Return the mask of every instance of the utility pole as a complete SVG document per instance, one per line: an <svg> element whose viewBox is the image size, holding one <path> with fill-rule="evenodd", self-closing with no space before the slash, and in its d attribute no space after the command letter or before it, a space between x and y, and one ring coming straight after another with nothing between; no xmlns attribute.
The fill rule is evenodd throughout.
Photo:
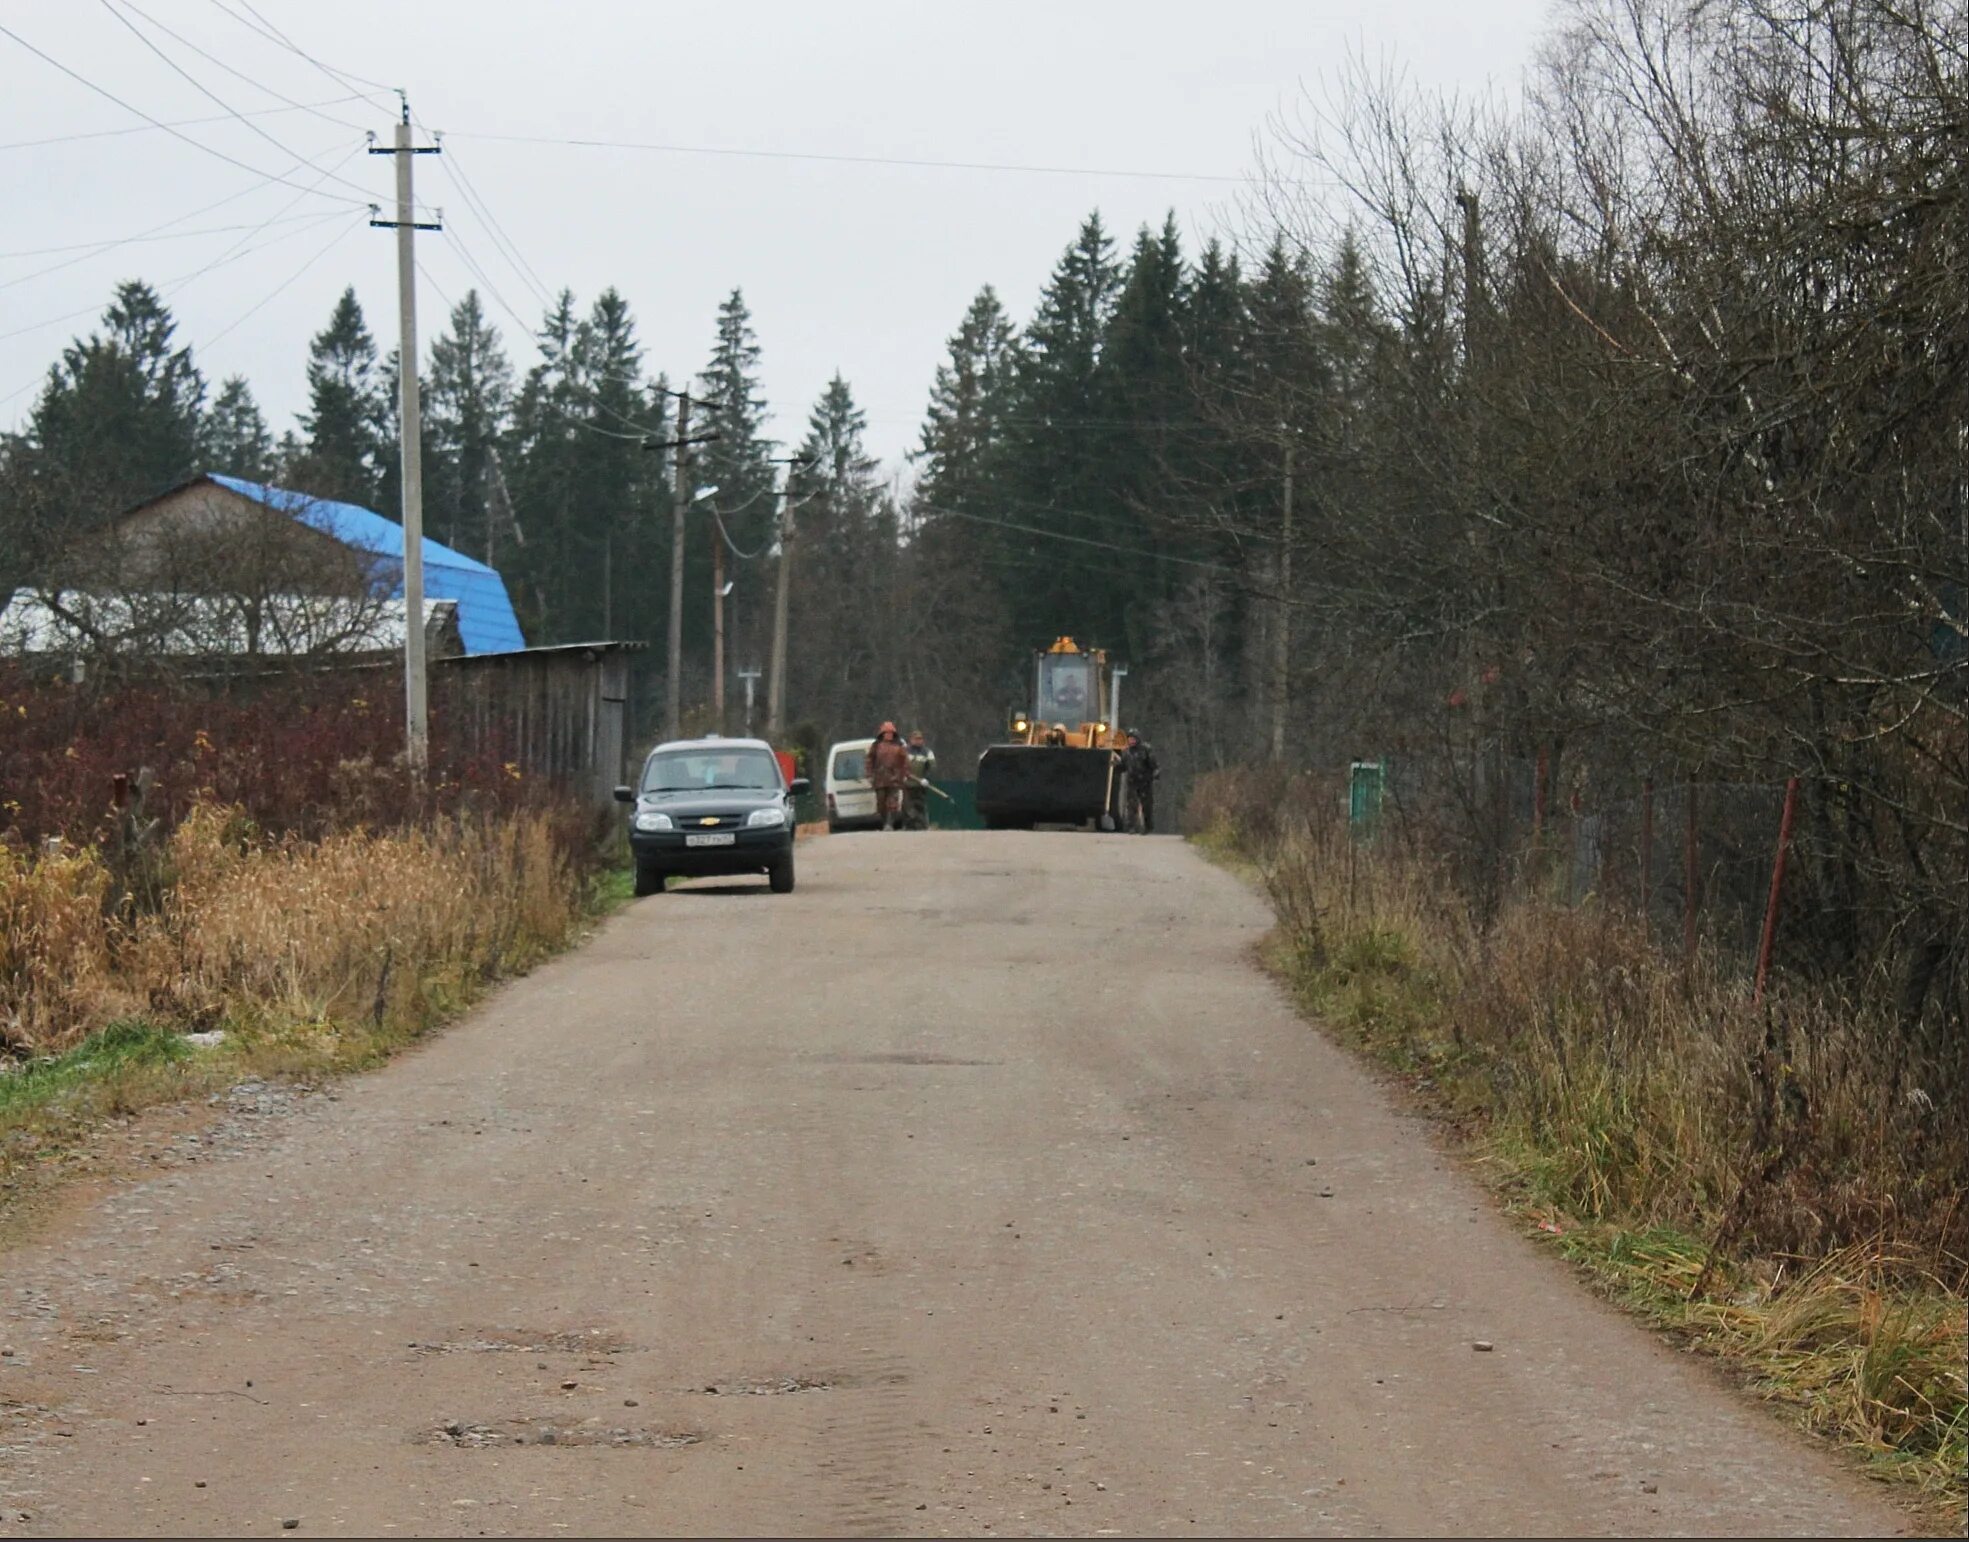
<svg viewBox="0 0 1969 1542"><path fill-rule="evenodd" d="M1294 443L1289 425L1281 424L1283 439L1283 477L1279 556L1274 570L1279 589L1274 609L1271 708L1270 754L1275 763L1285 759L1290 663L1290 622L1294 504Z"/></svg>
<svg viewBox="0 0 1969 1542"><path fill-rule="evenodd" d="M688 390L673 393L679 400L678 433L673 441L645 441L643 448L650 451L676 450L673 496L673 522L670 576L670 599L667 640L666 740L681 738L681 694L682 626L687 512L694 499L690 487L689 446L716 440L721 436L715 432L692 436L688 433L692 397Z"/></svg>
<svg viewBox="0 0 1969 1542"><path fill-rule="evenodd" d="M796 506L792 498L792 476L795 470L811 463L796 456L784 458L787 469L781 493L780 546L770 658L770 678L767 715L768 737L779 733L783 725L785 702L786 649L790 598L790 580L795 530L794 513Z"/></svg>
<svg viewBox="0 0 1969 1542"><path fill-rule="evenodd" d="M714 507L711 511L714 527L712 592L713 614L713 714L718 734L726 733L725 632L725 598L729 587L725 578L725 532Z"/></svg>
<svg viewBox="0 0 1969 1542"><path fill-rule="evenodd" d="M792 468L788 467L787 485L781 494L780 547L769 663L770 673L767 713L767 731L769 738L778 735L782 729L785 701L786 648L790 597L790 575L795 531L793 503L790 494Z"/></svg>
<svg viewBox="0 0 1969 1542"><path fill-rule="evenodd" d="M681 660L687 513L691 497L689 485L689 423L691 398L687 389L679 397L675 471L673 482L673 520L666 664L666 738L673 740L681 738Z"/></svg>
<svg viewBox="0 0 1969 1542"><path fill-rule="evenodd" d="M441 223L416 221L412 169L414 155L439 153L438 146L413 146L407 98L400 93L401 113L391 148L370 144L368 154L395 156L397 219L385 221L372 216L370 226L396 230L400 313L400 448L402 475L403 575L405 610L404 660L406 711L406 758L413 776L422 781L429 762L426 642L424 630L423 539L421 464L421 414L415 310L416 288L414 237L416 230L441 230Z"/></svg>

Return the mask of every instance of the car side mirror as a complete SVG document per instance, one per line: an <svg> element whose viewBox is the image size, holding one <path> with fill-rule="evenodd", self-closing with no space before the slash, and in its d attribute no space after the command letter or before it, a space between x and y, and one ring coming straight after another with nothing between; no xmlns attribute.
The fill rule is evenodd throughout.
<svg viewBox="0 0 1969 1542"><path fill-rule="evenodd" d="M810 791L812 785L808 777L794 777L789 784L789 792L795 796L804 795Z"/></svg>
<svg viewBox="0 0 1969 1542"><path fill-rule="evenodd" d="M633 788L627 785L616 785L613 795L616 802L628 804L635 801L636 795Z"/></svg>

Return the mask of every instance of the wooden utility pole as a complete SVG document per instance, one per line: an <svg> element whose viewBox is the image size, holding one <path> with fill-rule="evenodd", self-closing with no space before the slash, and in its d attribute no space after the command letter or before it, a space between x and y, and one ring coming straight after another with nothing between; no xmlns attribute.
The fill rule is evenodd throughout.
<svg viewBox="0 0 1969 1542"><path fill-rule="evenodd" d="M795 532L795 516L791 490L792 467L789 465L781 495L780 544L769 667L770 671L767 712L767 736L774 739L782 730L786 696L785 682L787 637L790 597L790 580Z"/></svg>
<svg viewBox="0 0 1969 1542"><path fill-rule="evenodd" d="M369 154L395 156L396 219L370 218L371 227L396 230L400 316L400 444L402 495L403 579L405 610L404 657L406 716L406 759L413 775L421 780L427 771L429 759L426 640L424 631L423 534L421 466L421 420L416 323L416 272L414 236L418 229L440 230L440 223L416 221L412 169L414 155L439 153L436 146L417 147L412 144L409 108L404 97L392 147L370 145Z"/></svg>
<svg viewBox="0 0 1969 1542"><path fill-rule="evenodd" d="M1289 700L1290 648L1290 619L1294 501L1294 446L1289 425L1283 425L1283 479L1279 554L1274 570L1279 589L1273 612L1270 755L1275 763L1284 761Z"/></svg>
<svg viewBox="0 0 1969 1542"><path fill-rule="evenodd" d="M676 459L673 492L673 521L666 665L666 739L674 740L681 737L681 661L687 514L691 499L689 480L689 422L691 399L688 389L679 395L678 430L675 442Z"/></svg>
<svg viewBox="0 0 1969 1542"><path fill-rule="evenodd" d="M713 712L718 734L726 733L725 630L725 540L723 527L714 510L712 595L713 609Z"/></svg>

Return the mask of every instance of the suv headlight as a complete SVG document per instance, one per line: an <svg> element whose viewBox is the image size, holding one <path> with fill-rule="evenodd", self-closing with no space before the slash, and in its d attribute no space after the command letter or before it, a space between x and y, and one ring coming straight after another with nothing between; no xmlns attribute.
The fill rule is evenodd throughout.
<svg viewBox="0 0 1969 1542"><path fill-rule="evenodd" d="M647 832L671 830L674 826L670 816L661 812L645 810L637 813L634 819L634 825L637 830Z"/></svg>
<svg viewBox="0 0 1969 1542"><path fill-rule="evenodd" d="M748 828L767 828L784 826L787 818L784 808L779 806L770 806L754 810L748 817L747 822Z"/></svg>

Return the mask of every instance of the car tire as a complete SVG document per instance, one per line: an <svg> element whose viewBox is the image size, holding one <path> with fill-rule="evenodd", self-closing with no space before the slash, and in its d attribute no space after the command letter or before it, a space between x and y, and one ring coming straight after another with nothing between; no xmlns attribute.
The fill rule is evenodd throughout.
<svg viewBox="0 0 1969 1542"><path fill-rule="evenodd" d="M795 868L793 859L789 856L773 864L768 870L770 890L776 894L784 894L793 892L795 885Z"/></svg>
<svg viewBox="0 0 1969 1542"><path fill-rule="evenodd" d="M639 863L635 866L634 883L634 895L639 898L660 894L664 892L666 875L661 869Z"/></svg>

